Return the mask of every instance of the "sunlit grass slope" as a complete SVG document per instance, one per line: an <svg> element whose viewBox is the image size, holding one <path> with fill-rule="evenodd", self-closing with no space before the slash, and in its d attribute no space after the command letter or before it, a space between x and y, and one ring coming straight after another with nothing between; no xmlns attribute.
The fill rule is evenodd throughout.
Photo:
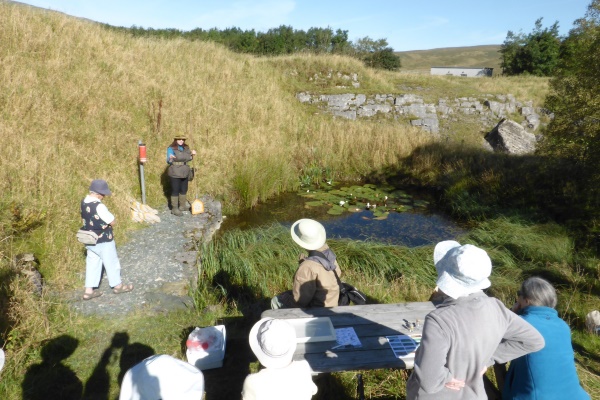
<svg viewBox="0 0 600 400"><path fill-rule="evenodd" d="M396 53L401 57L402 70L429 73L431 67L436 66L478 67L490 67L494 68L494 73L500 73L501 54L499 52L501 45L484 45L478 46L443 48L424 50L405 51Z"/></svg>
<svg viewBox="0 0 600 400"><path fill-rule="evenodd" d="M138 140L145 141L148 151L145 178L148 203L155 207L165 203L161 178L165 168L165 151L174 134L183 133L189 137L188 143L199 152L195 164L200 169L192 194L210 193L222 199L226 212L249 206L276 193L297 187L300 170L311 163L330 168L340 177L355 178L394 162L428 140L426 135L397 124L352 123L314 114L301 106L286 83L287 77L277 64L233 53L211 43L136 39L104 30L97 24L12 3L0 2L0 85L0 144L2 148L0 178L3 203L23 203L24 213L45 209L44 226L37 234L44 244L40 250L44 272L50 276L60 270L64 279L80 268L79 251L73 246L72 233L79 223L78 204L92 178L105 178L115 193L108 203L122 223L128 216L127 196L140 197L137 151ZM338 60L343 66L364 76L366 81L378 79L353 59ZM324 63L317 58L308 62Z"/></svg>

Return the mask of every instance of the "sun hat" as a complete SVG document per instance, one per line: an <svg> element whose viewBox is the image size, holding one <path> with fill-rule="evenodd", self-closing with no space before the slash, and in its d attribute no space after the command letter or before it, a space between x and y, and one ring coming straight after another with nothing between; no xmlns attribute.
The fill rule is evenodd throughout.
<svg viewBox="0 0 600 400"><path fill-rule="evenodd" d="M491 274L492 266L491 261L487 253L483 250L473 245L467 244L461 246L457 241L444 241L437 244L434 250L434 262L438 275L437 286L446 294L455 299L459 298L489 287L491 283L488 278Z"/></svg>
<svg viewBox="0 0 600 400"><path fill-rule="evenodd" d="M310 250L316 250L322 247L326 241L326 231L322 224L312 219L300 219L293 224L291 228L291 236L296 243L305 249Z"/></svg>
<svg viewBox="0 0 600 400"><path fill-rule="evenodd" d="M288 366L292 361L293 355L297 346L295 329L292 325L284 320L269 318L263 318L254 325L251 330L249 336L250 347L260 363L267 368L282 368Z"/></svg>
<svg viewBox="0 0 600 400"><path fill-rule="evenodd" d="M204 393L204 377L202 372L194 366L168 355L162 354L149 357L127 370L122 381L119 400L157 399L170 400L201 400Z"/></svg>
<svg viewBox="0 0 600 400"><path fill-rule="evenodd" d="M178 134L174 136L174 140L187 140L186 136L185 136L182 134Z"/></svg>
<svg viewBox="0 0 600 400"><path fill-rule="evenodd" d="M97 179L99 180L93 180L88 190L105 196L108 196L112 194L110 190L109 189L107 182L105 180L101 180Z"/></svg>

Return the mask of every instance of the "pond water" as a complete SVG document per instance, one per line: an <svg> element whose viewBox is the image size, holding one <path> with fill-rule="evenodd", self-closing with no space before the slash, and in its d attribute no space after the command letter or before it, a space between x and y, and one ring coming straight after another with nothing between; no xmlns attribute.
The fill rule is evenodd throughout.
<svg viewBox="0 0 600 400"><path fill-rule="evenodd" d="M375 211L366 197L356 199L356 187L351 188L342 188L347 192L342 192L338 189L326 194L322 191L315 196L325 195L327 200L319 204L311 194L310 190L296 193L284 193L269 201L258 205L235 216L227 216L221 227L221 232L236 228L242 230L279 223L287 227L300 218L309 218L317 220L324 225L328 238L336 238L376 242L413 247L435 244L440 241L454 239L466 232L463 228L445 216L430 209L428 199L405 191L386 192L376 189L378 193L370 192L371 198L386 199L386 204L381 204ZM353 199L350 206L342 199ZM338 211L345 202L343 212ZM339 198L331 197L334 192ZM371 206L368 210L366 204Z"/></svg>

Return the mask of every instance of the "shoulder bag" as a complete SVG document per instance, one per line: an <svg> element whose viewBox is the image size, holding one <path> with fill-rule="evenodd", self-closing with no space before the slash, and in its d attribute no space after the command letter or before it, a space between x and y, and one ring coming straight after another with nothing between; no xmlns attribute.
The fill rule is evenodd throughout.
<svg viewBox="0 0 600 400"><path fill-rule="evenodd" d="M93 245L97 244L98 236L95 232L88 230L79 229L76 234L76 237L79 242L86 245Z"/></svg>
<svg viewBox="0 0 600 400"><path fill-rule="evenodd" d="M345 282L341 281L336 271L334 269L333 271L338 282L340 292L339 295L338 306L346 306L352 303L358 305L362 305L366 304L366 295L360 291L350 284Z"/></svg>

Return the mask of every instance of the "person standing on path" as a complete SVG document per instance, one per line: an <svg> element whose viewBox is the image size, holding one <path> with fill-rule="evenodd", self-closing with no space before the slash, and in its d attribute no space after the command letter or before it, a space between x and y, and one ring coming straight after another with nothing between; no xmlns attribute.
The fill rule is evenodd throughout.
<svg viewBox="0 0 600 400"><path fill-rule="evenodd" d="M171 200L172 214L178 216L183 216L182 211L187 211L187 199L186 197L188 189L190 168L187 164L192 161L196 154L196 150L192 150L185 143L186 137L180 135L176 135L171 145L167 148L166 161L169 165L168 172L171 190Z"/></svg>
<svg viewBox="0 0 600 400"><path fill-rule="evenodd" d="M113 288L113 293L118 294L129 292L133 290L133 284L123 284L120 276L121 266L117 254L113 233L113 227L116 219L102 202L103 197L111 195L107 182L103 180L93 180L89 188L89 194L81 201L81 215L83 223L82 229L92 231L99 235L96 245L86 245L87 252L86 263L85 291L82 300L88 300L101 296L102 292L95 290L100 284L103 266L106 271L110 286Z"/></svg>

